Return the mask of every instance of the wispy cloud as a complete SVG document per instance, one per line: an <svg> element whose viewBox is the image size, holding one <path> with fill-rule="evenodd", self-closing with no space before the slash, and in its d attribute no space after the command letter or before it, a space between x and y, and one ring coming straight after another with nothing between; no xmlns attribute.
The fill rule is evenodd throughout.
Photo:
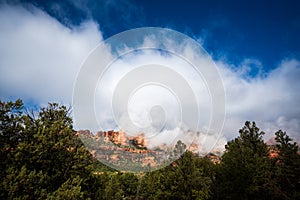
<svg viewBox="0 0 300 200"><path fill-rule="evenodd" d="M110 36L111 33L117 33L125 30L129 28L139 27L143 25L145 21L145 15L144 17L143 7L134 4L129 0L124 0L120 1L116 0L102 0L98 1L90 0L69 0L65 1L53 0L55 1L40 2L36 2L37 5L44 10L49 13L58 20L65 25L69 26L73 24L77 24L87 20L91 20L93 19L99 23L105 37Z"/></svg>

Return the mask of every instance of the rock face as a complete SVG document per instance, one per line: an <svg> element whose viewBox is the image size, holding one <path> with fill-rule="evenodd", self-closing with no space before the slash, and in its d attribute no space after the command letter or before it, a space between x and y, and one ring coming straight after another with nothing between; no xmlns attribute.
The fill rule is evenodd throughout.
<svg viewBox="0 0 300 200"><path fill-rule="evenodd" d="M270 145L268 146L269 148L269 158L273 159L278 157L279 156L279 152L278 148L274 145Z"/></svg>
<svg viewBox="0 0 300 200"><path fill-rule="evenodd" d="M197 152L198 152L200 147L199 146L198 144L194 143L192 143L188 148L188 150L192 152L197 154Z"/></svg>
<svg viewBox="0 0 300 200"><path fill-rule="evenodd" d="M147 141L145 138L143 132L135 137L131 136L127 136L125 132L121 130L119 131L109 130L111 131L98 131L95 135L88 130L79 130L76 135L80 137L84 142L84 143L94 157L106 161L110 163L112 162L116 165L123 165L121 164L129 161L134 163L138 163L142 167L148 166L149 167L155 167L159 163L164 162L168 157L172 151L170 151L171 148L165 145L160 146L155 148L155 150L147 149ZM216 164L221 162L221 156L219 155L220 151L216 153L210 153L205 156ZM191 151L197 156L199 156L199 150L200 148L198 144L192 143L187 150Z"/></svg>
<svg viewBox="0 0 300 200"><path fill-rule="evenodd" d="M121 146L132 145L138 148L142 148L142 149L146 148L147 144L145 139L144 138L144 134L139 134L138 136L134 137L128 137L125 132L121 130L116 132L113 130L109 130L111 131L101 131L97 132L96 137L103 139L108 142L109 141L115 144L116 145Z"/></svg>
<svg viewBox="0 0 300 200"><path fill-rule="evenodd" d="M128 162L134 163L141 168L146 167L156 167L157 163L162 161L160 154L164 154L162 150L151 150L147 149L147 143L144 134L140 134L135 137L129 136L128 137L124 131L113 131L115 130L107 131L98 131L95 135L88 130L79 130L76 135L81 138L85 145L90 151L93 156L98 159L102 161L106 161L110 164L116 166L124 164L128 164Z"/></svg>
<svg viewBox="0 0 300 200"><path fill-rule="evenodd" d="M205 156L215 164L217 164L221 163L221 157L216 155L212 153L209 153Z"/></svg>

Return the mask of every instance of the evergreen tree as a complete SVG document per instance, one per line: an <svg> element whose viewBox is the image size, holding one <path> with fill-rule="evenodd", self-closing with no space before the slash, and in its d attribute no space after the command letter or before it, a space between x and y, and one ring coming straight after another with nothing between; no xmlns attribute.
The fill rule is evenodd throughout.
<svg viewBox="0 0 300 200"><path fill-rule="evenodd" d="M256 126L255 122L251 123L247 121L244 127L239 131L240 135L235 139L229 142L226 146L226 151L222 157L222 161L217 172L215 183L215 198L222 199L263 199L272 198L275 196L272 192L273 183L269 181L271 177L271 167L268 155L268 148L262 138L265 132L260 132L258 127Z"/></svg>
<svg viewBox="0 0 300 200"><path fill-rule="evenodd" d="M69 115L69 109L52 102L46 108L41 108L36 117L32 113L25 110L21 99L14 102L0 102L0 199L247 199L300 199L300 161L299 148L286 133L280 130L275 133L276 147L278 151L278 156L274 158L269 158L269 148L262 139L264 133L259 130L255 123L246 122L244 127L239 132L239 136L228 143L220 164L213 164L208 158L201 158L191 152L186 151L186 145L179 140L175 147L170 159L179 158L166 167L153 172L137 174L118 172L105 166L94 159L84 146L72 128L72 120Z"/></svg>
<svg viewBox="0 0 300 200"><path fill-rule="evenodd" d="M200 158L196 155L189 151L187 151L181 155L179 159L174 162L170 165L162 169L152 172L146 174L142 179L141 196L146 199L208 199L211 194L212 179L214 176L214 170L213 163L205 158ZM183 142L179 142L179 146L182 147Z"/></svg>
<svg viewBox="0 0 300 200"><path fill-rule="evenodd" d="M276 146L278 150L279 154L274 163L276 164L275 169L275 174L276 180L281 189L284 194L285 199L300 199L300 157L298 153L299 148L296 143L292 143L292 139L283 131L280 130L275 133L275 139L277 143Z"/></svg>
<svg viewBox="0 0 300 200"><path fill-rule="evenodd" d="M1 165L0 199L10 199L14 198L29 199L44 199L47 197L57 197L62 195L62 193L67 193L72 191L77 192L76 197L89 197L93 196L96 189L90 186L90 182L95 182L91 172L91 167L93 160L90 154L84 147L79 138L75 137L75 133L72 129L72 120L69 116L68 109L55 103L51 104L46 108L42 108L36 118L22 111L23 106L22 101L18 101L5 103L1 101L1 153L5 159Z"/></svg>

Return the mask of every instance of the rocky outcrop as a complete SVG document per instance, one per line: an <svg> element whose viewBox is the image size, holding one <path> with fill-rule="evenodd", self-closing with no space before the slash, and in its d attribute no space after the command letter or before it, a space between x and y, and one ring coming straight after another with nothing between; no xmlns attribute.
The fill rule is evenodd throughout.
<svg viewBox="0 0 300 200"><path fill-rule="evenodd" d="M147 149L147 141L142 133L134 137L132 136L127 136L124 131L116 131L112 130L108 131L98 131L95 135L88 130L79 130L76 135L81 137L93 156L101 160L106 160L110 162L120 163L127 160L128 161L140 163L143 166L147 166L154 167L164 159L168 157L168 153L172 148L168 147L164 144L154 149ZM209 153L205 156L215 164L221 163L220 151L216 153ZM200 148L198 144L193 143L186 149L199 156L199 150Z"/></svg>

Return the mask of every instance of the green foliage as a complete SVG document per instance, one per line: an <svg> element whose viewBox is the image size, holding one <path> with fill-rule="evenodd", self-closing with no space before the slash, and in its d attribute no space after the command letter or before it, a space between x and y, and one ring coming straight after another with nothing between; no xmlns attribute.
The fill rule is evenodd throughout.
<svg viewBox="0 0 300 200"><path fill-rule="evenodd" d="M213 163L205 158L200 158L187 151L175 162L168 166L162 169L152 172L148 173L142 178L140 190L140 196L146 199L208 199L211 193L212 179L214 175L214 170Z"/></svg>
<svg viewBox="0 0 300 200"><path fill-rule="evenodd" d="M275 133L276 138L275 139L277 143L276 146L279 152L279 156L274 160L275 166L275 171L274 175L284 195L285 199L300 199L300 157L298 153L299 146L295 143L291 143L292 139L283 131L280 130Z"/></svg>
<svg viewBox="0 0 300 200"><path fill-rule="evenodd" d="M47 190L43 187L49 182L49 178L41 171L37 172L36 170L28 170L24 165L21 169L17 169L13 167L9 167L6 171L6 176L3 181L2 184L2 194L3 196L6 192L6 197L10 199L11 198L30 199L45 198L47 194Z"/></svg>
<svg viewBox="0 0 300 200"><path fill-rule="evenodd" d="M23 119L23 105L22 101L19 99L15 102L8 101L7 103L0 101L0 147L1 149L10 150L11 148L15 148L19 141L23 139L24 137L23 133L23 129L24 129L22 125Z"/></svg>
<svg viewBox="0 0 300 200"><path fill-rule="evenodd" d="M239 132L240 136L226 144L226 150L222 158L222 162L218 169L215 182L216 188L216 198L223 199L264 199L269 198L268 194L269 190L269 182L271 166L268 157L268 149L262 138L264 133L259 131L259 129L255 123L246 122L244 127Z"/></svg>
<svg viewBox="0 0 300 200"><path fill-rule="evenodd" d="M110 173L110 177L106 183L106 186L104 192L103 199L135 199L135 198L137 194L138 178L133 174L129 173L121 173L115 172L111 174Z"/></svg>
<svg viewBox="0 0 300 200"><path fill-rule="evenodd" d="M73 179L69 179L65 182L55 191L51 194L48 195L47 199L50 200L55 200L59 199L64 200L70 200L74 199L78 200L85 199L84 196L84 192L80 191L82 190L81 187L82 180L78 175L77 177Z"/></svg>
<svg viewBox="0 0 300 200"><path fill-rule="evenodd" d="M262 139L264 133L259 130L255 123L246 122L244 127L239 132L239 136L228 143L220 164L213 164L207 157L201 158L186 149L186 145L178 140L170 159L178 158L176 161L166 167L156 171L138 174L124 173L111 169L93 158L72 129L72 120L69 115L69 109L55 103L50 104L35 114L24 109L22 101L18 100L14 102L0 102L0 199L151 199L264 199L300 199L300 163L299 148L286 133L280 130L275 133L277 143L274 148L278 151L278 157L269 158L269 148ZM135 142L130 145L137 145Z"/></svg>
<svg viewBox="0 0 300 200"><path fill-rule="evenodd" d="M52 194L56 197L62 196L63 191L79 191L78 197L84 194L84 197L89 197L93 193L85 190L90 190L88 181L93 180L90 168L92 164L92 160L91 156L76 136L72 129L72 120L69 116L68 109L64 106L59 106L57 103L49 104L47 108L42 108L36 119L34 115L24 114L22 101L18 100L16 102L0 103L1 107L1 133L0 138L1 144L1 170L0 199L12 198L35 199L46 198L47 194ZM73 186L69 188L66 186L71 183ZM74 181L79 179L81 180L75 183Z"/></svg>

